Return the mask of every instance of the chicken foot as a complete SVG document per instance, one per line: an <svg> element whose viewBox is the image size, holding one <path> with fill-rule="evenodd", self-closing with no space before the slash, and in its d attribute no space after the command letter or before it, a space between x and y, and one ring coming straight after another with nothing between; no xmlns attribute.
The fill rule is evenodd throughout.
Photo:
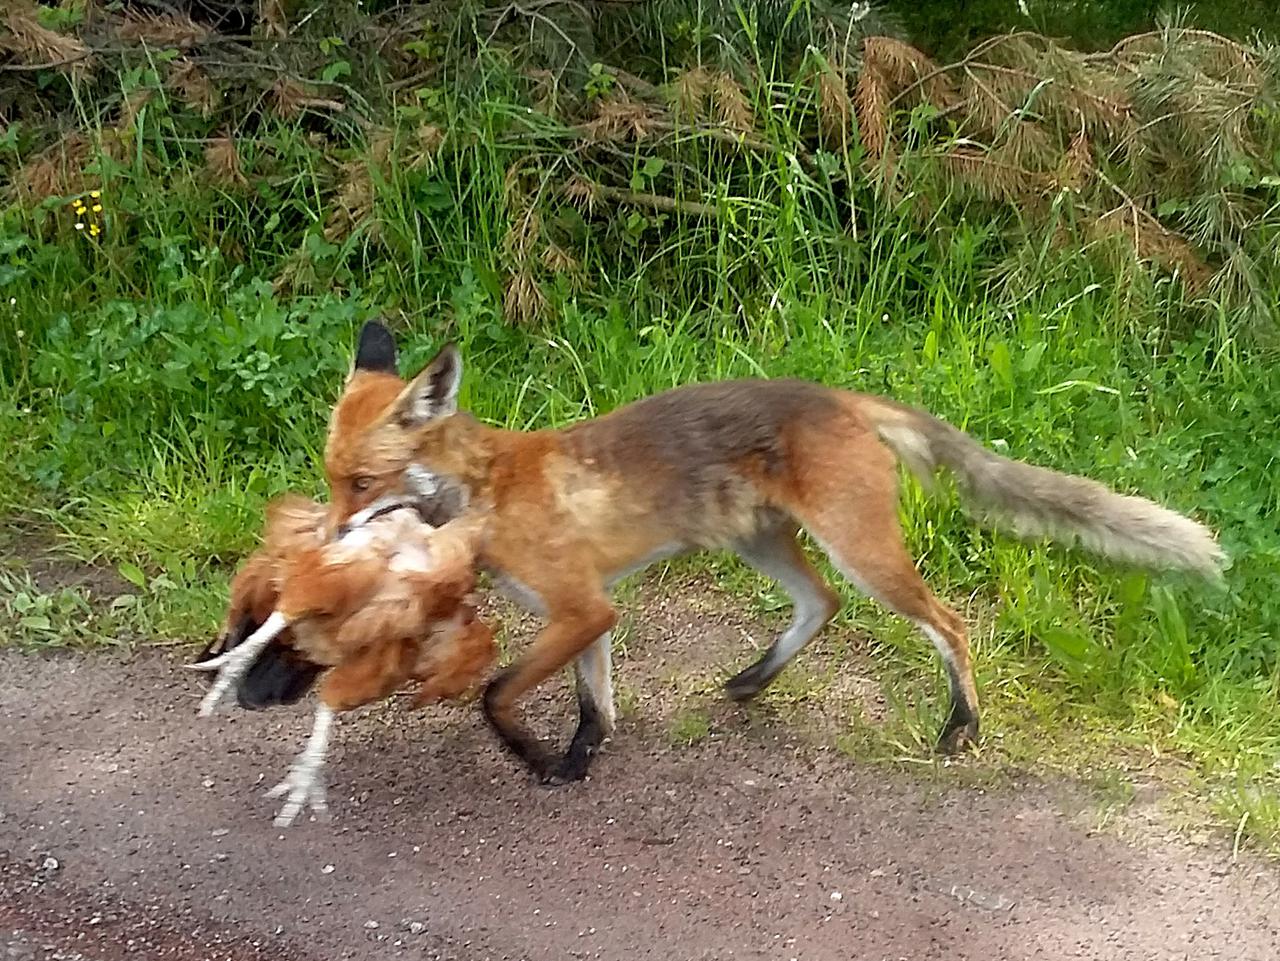
<svg viewBox="0 0 1280 961"><path fill-rule="evenodd" d="M327 754L329 736L335 713L332 708L322 704L317 708L311 733L303 750L296 759L284 780L267 792L267 798L285 797L285 801L273 822L280 827L288 827L303 809L309 806L318 816L327 813L327 800L322 772Z"/></svg>

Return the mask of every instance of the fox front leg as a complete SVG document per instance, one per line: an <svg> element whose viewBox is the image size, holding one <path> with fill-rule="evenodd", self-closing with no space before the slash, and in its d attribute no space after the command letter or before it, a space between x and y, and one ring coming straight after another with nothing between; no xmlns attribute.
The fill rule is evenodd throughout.
<svg viewBox="0 0 1280 961"><path fill-rule="evenodd" d="M521 696L568 664L609 633L616 623L617 615L607 597L602 593L578 597L572 605L561 608L549 604L547 626L518 660L496 676L485 689L482 702L486 719L505 747L518 758L545 784L552 785L579 780L586 776L593 756L605 732L604 722L593 704L590 712L584 706L585 685L579 685L580 706L583 710L578 731L564 757L552 755L543 744L526 729L518 714L517 702Z"/></svg>

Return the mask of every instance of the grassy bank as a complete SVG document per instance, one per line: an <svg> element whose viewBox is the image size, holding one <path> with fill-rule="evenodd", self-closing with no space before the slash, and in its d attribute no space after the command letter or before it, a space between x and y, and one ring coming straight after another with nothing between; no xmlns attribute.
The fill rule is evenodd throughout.
<svg viewBox="0 0 1280 961"><path fill-rule="evenodd" d="M253 542L265 499L286 488L322 491L317 455L359 323L379 313L401 332L406 374L452 337L470 365L462 402L481 417L514 428L562 424L678 383L738 376L798 376L917 402L1017 457L1084 474L1207 519L1234 560L1222 590L1128 572L1051 548L1018 544L971 527L953 502L905 485L904 526L931 584L970 613L992 752L1031 770L1071 768L1107 755L1173 754L1226 821L1270 845L1280 841L1276 764L1280 759L1280 539L1279 382L1267 305L1280 304L1275 106L1251 106L1249 170L1233 153L1211 171L1234 182L1185 187L1141 200L1186 250L1133 214L1133 233L1167 242L1126 247L1064 188L1035 208L1004 188L976 191L938 175L939 122L923 103L897 126L904 190L871 171L853 119L837 144L823 128L823 88L812 73L754 54L750 77L704 76L722 123L680 123L634 103L663 70L636 63L634 82L601 65L561 81L572 106L552 109L511 50L420 24L407 57L441 61L424 81L352 76L360 37L307 48L336 85L302 94L272 88L275 105L230 128L173 82L166 47L146 47L90 97L82 82L50 70L46 123L12 124L3 147L14 189L0 215L0 444L0 511L80 557L114 568L142 599L90 616L76 591L52 599L18 569L6 571L5 639L30 646L107 637L204 638L217 620L229 571ZM871 628L889 688L904 693L885 729L871 735L851 719L849 743L921 749L935 724L941 688L930 654L904 626L855 603L848 617ZM1226 211L1250 216L1198 234L1188 224ZM769 598L743 571L726 566L730 585ZM1204 198L1234 191L1249 202L1208 208ZM1125 168L1098 163L1110 184L1127 184ZM50 141L50 117L80 139ZM1250 262L1232 271L1228 248Z"/></svg>

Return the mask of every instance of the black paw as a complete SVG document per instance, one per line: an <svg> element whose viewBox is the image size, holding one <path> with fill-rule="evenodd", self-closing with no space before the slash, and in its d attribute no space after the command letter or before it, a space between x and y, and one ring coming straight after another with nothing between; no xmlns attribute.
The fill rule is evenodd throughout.
<svg viewBox="0 0 1280 961"><path fill-rule="evenodd" d="M754 664L725 682L723 689L727 697L736 702L742 703L750 700L760 693L767 684L770 679L761 668L759 664Z"/></svg>
<svg viewBox="0 0 1280 961"><path fill-rule="evenodd" d="M979 739L979 726L977 718L954 712L941 733L936 746L937 753L948 756L955 756L977 748Z"/></svg>
<svg viewBox="0 0 1280 961"><path fill-rule="evenodd" d="M558 787L567 785L584 779L589 771L594 752L571 752L542 772L539 777L540 784L545 787Z"/></svg>

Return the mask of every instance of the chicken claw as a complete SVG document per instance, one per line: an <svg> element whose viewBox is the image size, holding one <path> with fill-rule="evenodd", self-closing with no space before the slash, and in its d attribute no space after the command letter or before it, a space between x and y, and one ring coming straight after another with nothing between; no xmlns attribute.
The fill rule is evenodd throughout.
<svg viewBox="0 0 1280 961"><path fill-rule="evenodd" d="M285 801L273 822L280 827L289 827L306 806L322 817L327 811L327 802L322 770L326 759L328 738L334 715L329 707L321 705L317 710L311 734L305 747L291 767L285 779L266 793L268 798L285 797Z"/></svg>

